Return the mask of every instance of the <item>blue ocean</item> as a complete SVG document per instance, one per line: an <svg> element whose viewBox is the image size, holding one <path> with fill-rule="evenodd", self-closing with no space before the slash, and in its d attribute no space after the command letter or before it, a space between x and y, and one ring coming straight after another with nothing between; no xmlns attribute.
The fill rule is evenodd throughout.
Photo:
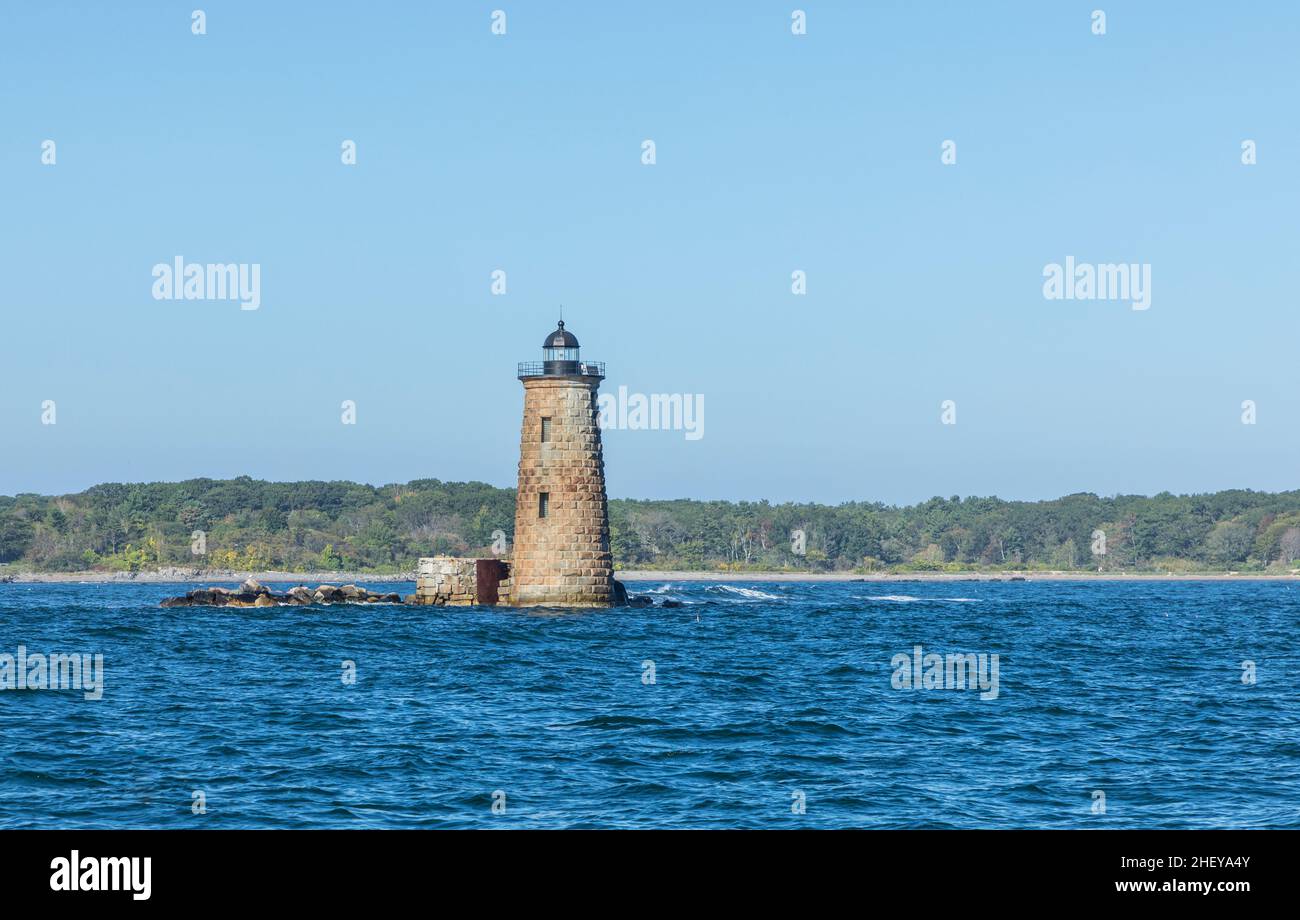
<svg viewBox="0 0 1300 920"><path fill-rule="evenodd" d="M1287 582L977 582L812 583L631 583L631 590L682 606L584 612L395 606L161 609L158 601L196 585L0 585L0 655L102 655L102 696L52 687L0 689L0 828L1300 828L1300 587ZM410 592L411 584L365 584L374 589Z"/></svg>

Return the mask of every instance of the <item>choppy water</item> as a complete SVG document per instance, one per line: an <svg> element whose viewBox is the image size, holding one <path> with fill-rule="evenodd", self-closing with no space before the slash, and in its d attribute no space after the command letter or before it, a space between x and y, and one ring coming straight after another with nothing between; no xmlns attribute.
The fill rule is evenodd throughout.
<svg viewBox="0 0 1300 920"><path fill-rule="evenodd" d="M103 653L106 689L98 702L72 690L0 690L0 827L1300 827L1300 588L1286 583L968 583L632 585L632 591L681 600L684 607L573 613L387 606L247 609L160 609L157 601L192 586L0 585L0 653ZM982 700L980 690L895 690L891 660L918 644L927 652L999 654L998 698ZM1243 661L1255 661L1257 684L1242 683ZM344 659L356 662L356 684L342 682ZM192 814L194 791L204 792L207 814ZM1094 790L1105 794L1105 814L1094 814ZM505 814L492 812L496 792L504 792Z"/></svg>

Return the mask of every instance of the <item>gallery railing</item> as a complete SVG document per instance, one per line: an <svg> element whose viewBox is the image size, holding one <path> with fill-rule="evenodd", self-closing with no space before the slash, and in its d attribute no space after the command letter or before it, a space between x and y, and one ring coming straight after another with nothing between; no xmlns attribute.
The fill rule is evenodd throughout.
<svg viewBox="0 0 1300 920"><path fill-rule="evenodd" d="M548 361L544 362L519 362L518 367L518 378L544 376L586 376L603 378L605 374L605 362L579 361Z"/></svg>

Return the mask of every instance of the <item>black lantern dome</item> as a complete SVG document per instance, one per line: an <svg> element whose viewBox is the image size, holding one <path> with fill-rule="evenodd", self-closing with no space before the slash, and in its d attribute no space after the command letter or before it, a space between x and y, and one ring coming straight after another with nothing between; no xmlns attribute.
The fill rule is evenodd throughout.
<svg viewBox="0 0 1300 920"><path fill-rule="evenodd" d="M603 362L583 362L580 358L578 338L566 329L562 318L553 332L549 333L543 343L543 362L522 362L519 367L519 378L538 376L565 376L604 377Z"/></svg>
<svg viewBox="0 0 1300 920"><path fill-rule="evenodd" d="M549 334L543 344L543 349L579 349L579 343L576 337L565 329L564 321L560 319L556 331Z"/></svg>
<svg viewBox="0 0 1300 920"><path fill-rule="evenodd" d="M543 345L543 359L544 375L565 375L582 373L579 357L579 344L577 338L564 328L564 322L561 318L558 323L556 330L548 335Z"/></svg>

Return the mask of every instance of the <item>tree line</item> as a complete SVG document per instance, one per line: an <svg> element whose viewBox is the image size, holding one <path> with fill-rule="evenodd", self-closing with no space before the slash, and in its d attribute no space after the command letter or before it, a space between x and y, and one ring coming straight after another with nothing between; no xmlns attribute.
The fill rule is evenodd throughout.
<svg viewBox="0 0 1300 920"><path fill-rule="evenodd" d="M1084 492L1049 501L1023 502L977 497L934 498L908 507L854 501L838 505L680 500L611 500L611 542L616 564L623 568L850 571L962 571L996 569L1139 571L1287 571L1300 562L1300 491L1276 493L1233 490L1209 494L1103 497ZM439 554L491 556L493 543L512 539L515 491L477 482L454 483L431 479L381 486L344 482L267 482L241 477L230 480L195 479L177 483L101 484L76 494L0 496L0 561L11 569L140 571L169 566L249 570L406 572L418 557Z"/></svg>

